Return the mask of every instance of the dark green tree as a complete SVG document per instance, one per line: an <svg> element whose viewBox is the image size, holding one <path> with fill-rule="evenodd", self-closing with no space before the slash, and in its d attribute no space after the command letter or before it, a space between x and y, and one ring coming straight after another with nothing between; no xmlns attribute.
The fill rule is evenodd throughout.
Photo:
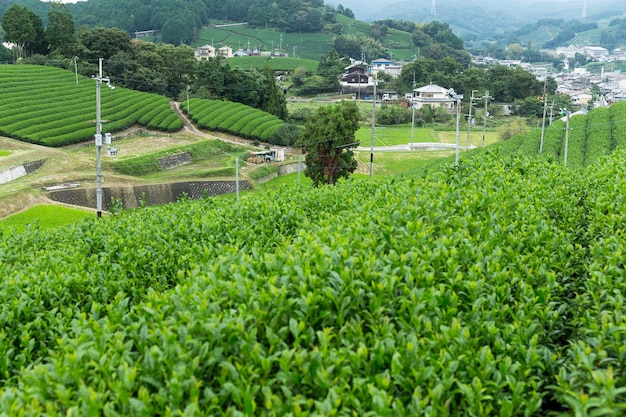
<svg viewBox="0 0 626 417"><path fill-rule="evenodd" d="M15 43L18 53L18 58L25 54L42 53L47 53L45 46L45 33L43 27L42 20L30 9L13 4L7 10L3 15L1 21L4 32L4 41Z"/></svg>
<svg viewBox="0 0 626 417"><path fill-rule="evenodd" d="M275 76L273 70L266 64L263 71L266 86L264 89L261 99L261 109L278 117L284 120L287 118L287 110L286 101L284 95L277 85Z"/></svg>
<svg viewBox="0 0 626 417"><path fill-rule="evenodd" d="M104 28L100 27L92 29L81 27L78 32L79 41L84 47L82 52L81 59L96 60L100 58L107 60L119 52L130 52L132 49L130 36L126 31L115 28Z"/></svg>
<svg viewBox="0 0 626 417"><path fill-rule="evenodd" d="M355 137L355 133L359 127L359 110L354 102L343 101L337 104L320 107L307 121L301 136L298 142L306 154L305 162L307 167L305 175L311 178L315 187L324 184L335 184L339 178L346 178L357 169L357 163L352 150L358 146Z"/></svg>
<svg viewBox="0 0 626 417"><path fill-rule="evenodd" d="M194 90L203 92L202 96L206 98L215 99L220 99L224 97L226 89L226 81L228 74L230 71L230 67L226 59L220 56L221 57L210 58L199 63L196 69L195 85Z"/></svg>
<svg viewBox="0 0 626 417"><path fill-rule="evenodd" d="M75 26L73 18L65 4L54 2L50 2L50 10L48 14L48 25L45 30L46 38L48 42L50 53L57 53L70 58L75 47L76 38L75 35Z"/></svg>

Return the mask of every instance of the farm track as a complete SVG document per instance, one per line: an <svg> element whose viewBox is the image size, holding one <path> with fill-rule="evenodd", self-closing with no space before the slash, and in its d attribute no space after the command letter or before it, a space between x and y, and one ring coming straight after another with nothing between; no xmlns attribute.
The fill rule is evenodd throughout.
<svg viewBox="0 0 626 417"><path fill-rule="evenodd" d="M203 138L212 139L218 139L232 144L249 146L257 148L262 150L262 146L254 146L250 141L221 133L210 134L203 131L199 129L191 122L187 116L181 109L179 103L175 101L170 101L171 108L180 116L184 123L184 130L192 134Z"/></svg>

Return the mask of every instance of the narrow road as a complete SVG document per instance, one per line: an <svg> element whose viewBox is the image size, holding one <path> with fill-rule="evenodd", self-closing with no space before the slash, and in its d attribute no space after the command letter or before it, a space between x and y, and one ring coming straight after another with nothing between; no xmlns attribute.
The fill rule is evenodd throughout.
<svg viewBox="0 0 626 417"><path fill-rule="evenodd" d="M177 113L182 119L184 123L184 129L188 132L194 135L205 138L214 139L218 139L232 144L239 145L245 145L262 149L262 147L258 146L254 146L251 142L244 139L238 140L230 138L223 136L218 136L203 132L199 129L191 122L187 116L182 110L179 103L171 100L170 105Z"/></svg>

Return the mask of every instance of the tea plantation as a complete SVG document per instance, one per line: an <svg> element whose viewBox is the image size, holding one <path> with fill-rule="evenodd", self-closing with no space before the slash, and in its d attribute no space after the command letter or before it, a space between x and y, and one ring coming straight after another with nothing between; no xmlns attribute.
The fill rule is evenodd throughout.
<svg viewBox="0 0 626 417"><path fill-rule="evenodd" d="M48 146L60 146L92 140L96 131L96 82L92 79L80 76L76 78L73 72L51 67L31 65L0 65L0 135ZM180 130L183 126L183 122L170 106L169 101L166 97L117 87L113 90L108 88L103 84L101 91L101 118L104 132L115 132L138 124L153 129L172 132Z"/></svg>
<svg viewBox="0 0 626 417"><path fill-rule="evenodd" d="M418 177L399 177L347 182L319 189L285 188L273 194L248 196L235 204L232 199L209 199L136 210L51 231L6 232L0 243L0 415L62 416L66 415L145 416L259 415L276 416L334 415L351 416L622 415L626 410L626 315L625 291L626 153L620 150L579 171L536 158L504 155L504 151L484 152L458 166L446 165Z"/></svg>

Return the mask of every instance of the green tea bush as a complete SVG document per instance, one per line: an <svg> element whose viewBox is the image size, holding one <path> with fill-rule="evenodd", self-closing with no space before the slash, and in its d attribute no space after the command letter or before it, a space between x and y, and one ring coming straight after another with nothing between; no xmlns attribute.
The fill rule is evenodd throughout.
<svg viewBox="0 0 626 417"><path fill-rule="evenodd" d="M354 180L318 189L287 187L275 193L234 199L206 199L129 211L50 232L38 230L5 234L0 242L0 291L2 335L0 342L0 413L31 415L373 415L620 415L626 403L624 365L624 244L626 155L621 151L580 172L547 161L484 151L455 165L444 165L421 176Z"/></svg>

